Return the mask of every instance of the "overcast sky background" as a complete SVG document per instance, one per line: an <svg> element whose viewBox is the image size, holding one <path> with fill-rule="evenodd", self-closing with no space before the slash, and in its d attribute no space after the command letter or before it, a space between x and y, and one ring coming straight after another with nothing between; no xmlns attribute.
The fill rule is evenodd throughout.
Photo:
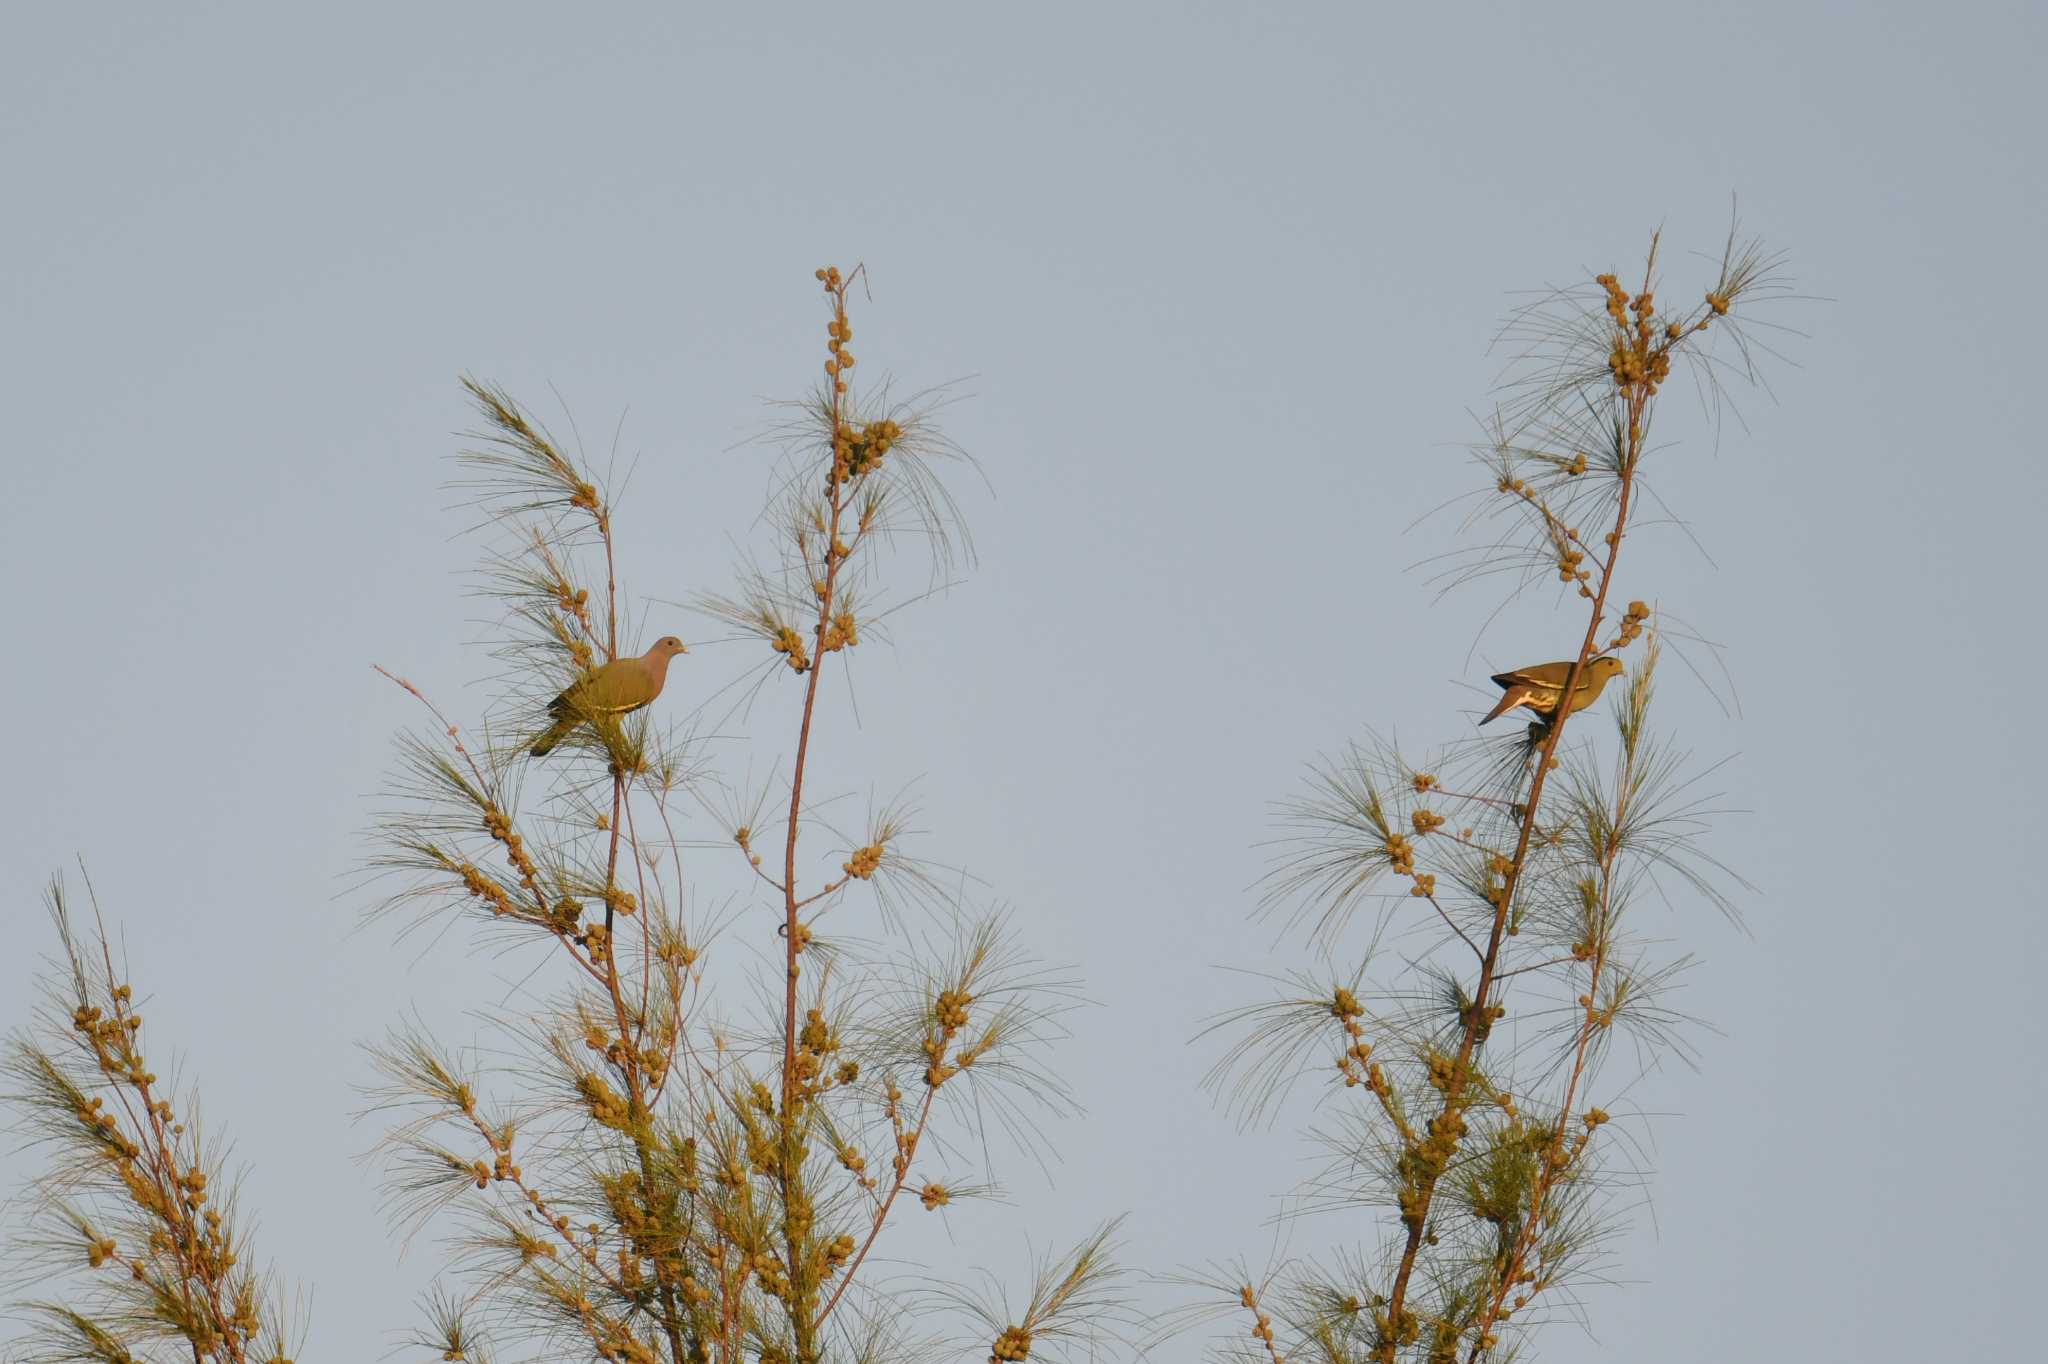
<svg viewBox="0 0 2048 1364"><path fill-rule="evenodd" d="M1695 904L1674 911L1668 933L1705 958L1682 1002L1706 1020L1700 1072L1661 1075L1631 1097L1653 1112L1654 1205L1590 1316L1539 1338L1546 1359L2008 1359L2026 1338L2040 1274L2041 781L2039 543L2048 494L2035 410L2045 298L2040 6L1763 3L1704 6L350 6L11 7L0 52L0 390L6 421L0 572L9 594L0 862L11 928L0 964L0 1022L22 1020L47 933L37 888L81 852L130 951L158 1048L174 1044L249 1171L262 1251L313 1292L309 1360L381 1356L436 1256L395 1257L360 1152L357 1043L413 1008L465 1034L460 1010L500 999L515 963L364 930L344 881L409 701L370 670L391 665L473 714L478 610L457 574L477 552L445 490L468 370L640 462L620 523L632 584L650 597L721 588L767 481L764 454L734 445L823 358L814 266L867 262L875 295L855 316L862 367L917 384L972 376L951 423L994 487L963 489L984 567L858 658L861 731L833 687L823 780L865 796L916 780L932 856L967 867L1017 906L1027 941L1076 967L1094 999L1056 1055L1089 1116L1057 1127L1054 1179L1009 1161L1010 1204L908 1222L923 1246L1004 1271L1120 1209L1138 1267L1268 1251L1267 1214L1302 1173L1304 1099L1274 1131L1239 1133L1196 1088L1213 1051L1187 1040L1245 988L1217 968L1306 961L1247 916L1274 800L1296 790L1303 760L1376 728L1422 745L1467 734L1486 671L1564 653L1575 629L1537 600L1492 622L1486 589L1436 600L1414 563L1446 547L1449 523L1416 519L1475 483L1459 452L1494 374L1486 344L1514 292L1636 263L1653 227L1667 227L1667 299L1702 286L1734 196L1815 301L1780 316L1803 332L1716 448L1688 403L1669 404L1657 480L1712 559L1669 530L1642 539L1618 591L1657 599L1727 645L1739 719L1675 671L1660 709L1738 807L1713 846L1759 885L1747 939ZM663 705L688 706L755 660L734 643L682 659ZM786 754L787 684L727 768ZM1299 1245L1379 1233L1358 1219L1298 1227ZM716 631L680 614L649 623L697 639Z"/></svg>

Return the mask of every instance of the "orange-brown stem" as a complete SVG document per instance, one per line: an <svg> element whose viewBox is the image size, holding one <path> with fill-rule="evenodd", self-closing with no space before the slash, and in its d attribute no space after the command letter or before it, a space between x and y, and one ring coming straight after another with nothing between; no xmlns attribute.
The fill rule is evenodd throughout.
<svg viewBox="0 0 2048 1364"><path fill-rule="evenodd" d="M837 444L844 404L843 388L834 370L829 440L833 456L833 474L828 479L830 500L826 568L818 598L818 610L791 782L791 794L787 817L783 885L786 974L781 1101L784 1243L791 1282L792 1324L800 1356L810 1354L819 1318L808 1319L810 1270L805 1261L803 1240L794 1203L801 1193L802 1125L798 1109L797 1047L799 1035L799 901L796 862L801 822L802 794L820 680L827 655L825 644L841 560L830 548L838 543L844 488L837 474ZM846 285L842 281L834 291L835 322L844 325Z"/></svg>
<svg viewBox="0 0 2048 1364"><path fill-rule="evenodd" d="M1562 1170L1561 1153L1595 1033L1601 1026L1589 1001L1576 1041L1572 1070L1537 1177L1526 1218L1518 1231L1502 1274L1487 1306L1475 1322L1476 1339L1468 1363L1477 1364L1485 1338L1490 1334L1534 1244L1549 1194ZM1614 870L1620 848L1611 842L1602 854L1599 914L1603 925L1611 911ZM1634 770L1634 753L1626 757L1616 785L1616 826L1625 822ZM1586 994L1589 1000L1597 999L1599 980L1606 962L1605 947L1595 948L1590 959Z"/></svg>
<svg viewBox="0 0 2048 1364"><path fill-rule="evenodd" d="M1513 856L1504 879L1471 1008L1462 1024L1459 1048L1439 1113L1446 1116L1457 1113L1487 1009L1514 901L1526 863L1547 778L1569 716L1569 707L1559 706L1537 758ZM1608 558L1601 572L1581 647L1564 682L1563 696L1575 695L1581 671L1594 651L1627 526L1631 502L1633 474L1641 448L1642 420L1649 396L1642 385L1634 385L1627 394L1627 443L1620 473L1620 487ZM1399 1339L1406 1295L1425 1234L1439 1172L1423 1177L1414 1203L1386 1312L1390 1331L1379 1352L1382 1360L1391 1364Z"/></svg>

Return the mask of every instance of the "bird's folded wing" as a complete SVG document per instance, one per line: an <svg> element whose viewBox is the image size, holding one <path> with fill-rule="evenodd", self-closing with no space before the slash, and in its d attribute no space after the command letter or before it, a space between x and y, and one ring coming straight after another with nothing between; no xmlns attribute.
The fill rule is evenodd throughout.
<svg viewBox="0 0 2048 1364"><path fill-rule="evenodd" d="M638 659L624 659L608 665L592 676L580 690L579 701L587 712L595 714L621 714L636 710L650 703L656 691L653 680Z"/></svg>
<svg viewBox="0 0 2048 1364"><path fill-rule="evenodd" d="M1497 685L1506 686L1519 684L1554 690L1561 689L1570 673L1573 663L1566 661L1530 666L1495 675L1493 679Z"/></svg>

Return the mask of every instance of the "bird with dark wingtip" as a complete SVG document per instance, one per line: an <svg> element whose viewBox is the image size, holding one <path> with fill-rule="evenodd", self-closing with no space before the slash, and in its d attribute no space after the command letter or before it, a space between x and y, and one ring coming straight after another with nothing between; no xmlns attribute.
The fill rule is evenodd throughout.
<svg viewBox="0 0 2048 1364"><path fill-rule="evenodd" d="M1493 675L1491 680L1505 691L1501 700L1479 723L1483 726L1516 706L1526 706L1547 724L1556 718L1563 690L1573 668L1573 661L1567 660L1516 669ZM1610 655L1589 659L1582 668L1566 714L1576 713L1592 704L1610 680L1624 670L1621 660Z"/></svg>
<svg viewBox="0 0 2048 1364"><path fill-rule="evenodd" d="M679 638L667 635L656 641L642 656L613 659L590 672L562 692L547 707L554 724L533 743L530 751L533 757L545 757L580 724L626 715L649 705L663 690L670 661L678 654L689 652Z"/></svg>

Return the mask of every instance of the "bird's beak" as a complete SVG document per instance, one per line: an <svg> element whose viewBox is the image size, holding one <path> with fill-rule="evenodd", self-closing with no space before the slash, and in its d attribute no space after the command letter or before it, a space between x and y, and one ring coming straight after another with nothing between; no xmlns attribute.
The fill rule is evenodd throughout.
<svg viewBox="0 0 2048 1364"><path fill-rule="evenodd" d="M678 641L677 646L678 652L686 654L690 652L687 646Z"/></svg>

